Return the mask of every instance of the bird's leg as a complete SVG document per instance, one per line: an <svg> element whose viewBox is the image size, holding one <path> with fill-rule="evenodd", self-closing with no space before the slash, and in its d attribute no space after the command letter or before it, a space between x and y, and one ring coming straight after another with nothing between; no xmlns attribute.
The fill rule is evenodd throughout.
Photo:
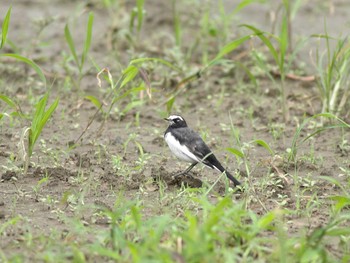
<svg viewBox="0 0 350 263"><path fill-rule="evenodd" d="M186 175L192 168L198 164L199 163L192 163L185 171L175 174L174 177L175 178L182 175Z"/></svg>

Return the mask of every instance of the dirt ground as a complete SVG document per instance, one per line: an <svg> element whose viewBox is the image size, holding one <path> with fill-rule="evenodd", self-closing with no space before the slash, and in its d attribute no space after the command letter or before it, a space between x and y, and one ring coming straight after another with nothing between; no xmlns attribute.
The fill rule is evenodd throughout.
<svg viewBox="0 0 350 263"><path fill-rule="evenodd" d="M36 61L44 70L49 83L55 80L51 90L51 99L60 96L59 106L37 142L27 176L21 173L22 162L18 159L18 144L23 128L31 122L17 119L3 119L0 124L0 163L2 167L0 189L0 224L18 215L25 219L22 225L7 229L6 236L1 236L1 247L16 254L19 250L30 225L33 236L54 231L64 234L68 226L61 216L68 218L77 214L76 205L84 202L85 210L80 212L82 221L107 229L108 224L93 214L92 205L113 206L120 193L128 200L139 198L142 202L144 215L161 214L164 209L173 209L175 204L159 207L159 186L153 182L160 178L165 181L166 192L175 193L181 186L181 182L172 180L171 175L186 168L187 164L181 163L172 156L163 139L163 134L168 124L162 120L166 113L165 98L173 91L180 77L172 75L167 68L164 72L148 70L153 90L153 100L145 99L141 106L132 109L121 116L120 111L128 104L127 100L119 103L105 122L102 115L98 114L75 148L70 148L71 143L76 141L96 112L96 107L83 97L90 94L103 99L105 92L97 87L96 70L91 63L87 68L79 91L68 85L63 67L65 54L70 53L64 39L64 27L68 20L75 39L84 39L86 16L81 14L92 9L95 15L92 46L90 55L101 68L108 67L116 79L129 60L140 54L146 57L159 57L172 60L167 49L172 49L174 40L168 35L173 31L172 8L164 1L145 1L146 16L137 45L131 49L122 30L135 3L126 3L112 20L107 11L93 1L83 4L78 1L2 1L0 12L2 17L12 3L12 15L9 37L15 46L7 46L5 52L17 50ZM239 180L249 188L255 187L256 193L250 200L248 207L259 214L282 206L291 209L296 208L295 180L299 180L300 192L304 197L299 205L301 208L309 206L308 200L316 193L319 201L340 192L339 188L319 176L332 177L345 183L347 179L342 168L350 169L348 149L342 146L350 140L349 130L332 130L324 131L301 145L298 151L297 165L287 165L286 157L297 128L304 118L319 113L322 108L315 81L287 80L288 102L291 117L289 122L284 123L280 106L279 89L265 76L260 74L258 88L251 86L241 70L224 71L219 66L186 87L177 98L173 110L186 118L188 124L201 134L227 169L238 174ZM309 1L299 11L295 20L294 42L299 38L323 32L323 16L327 17L328 30L335 36L347 34L350 17L350 4L346 1L328 1L332 4L318 4L323 1ZM14 61L4 59L0 66L0 92L18 100L23 112L28 114L33 111L33 102L45 92L34 72L24 65ZM235 38L243 32L238 24L251 23L270 28L270 11L266 5L253 4L237 15L236 24L232 26ZM292 215L288 217L291 235L306 226L310 228L321 225L328 219L329 206L321 207L316 204L308 218ZM185 179L193 187L215 183L219 173L198 165L193 171L194 180ZM247 154L251 173L248 179L243 162L226 151L225 147L239 148L230 129L231 122L240 134L240 140ZM312 75L315 71L307 55L312 48L309 42L300 55L299 64L303 65L305 75ZM189 21L184 32L184 46L194 43L190 33L198 30ZM213 190L212 199L225 194L225 182L221 179ZM201 60L198 49L190 59L189 69L198 69ZM250 143L257 139L265 140L275 152L273 157L266 149ZM316 121L302 131L301 139L313 132ZM238 50L233 57L249 49L249 44ZM350 114L341 117L350 124ZM278 173L285 175L288 181L280 180ZM238 199L245 193L235 193L234 198ZM49 24L40 31L42 23ZM210 41L209 46L215 48L215 43ZM184 17L191 12L184 9ZM232 4L227 2L227 8L232 8ZM143 155L139 154L141 144ZM263 205L255 200L257 196Z"/></svg>

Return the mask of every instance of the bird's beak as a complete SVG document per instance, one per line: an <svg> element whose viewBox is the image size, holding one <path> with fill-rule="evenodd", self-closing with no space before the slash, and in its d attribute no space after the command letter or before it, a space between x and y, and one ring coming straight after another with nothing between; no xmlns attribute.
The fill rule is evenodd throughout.
<svg viewBox="0 0 350 263"><path fill-rule="evenodd" d="M169 121L169 119L168 118L164 118L164 120Z"/></svg>

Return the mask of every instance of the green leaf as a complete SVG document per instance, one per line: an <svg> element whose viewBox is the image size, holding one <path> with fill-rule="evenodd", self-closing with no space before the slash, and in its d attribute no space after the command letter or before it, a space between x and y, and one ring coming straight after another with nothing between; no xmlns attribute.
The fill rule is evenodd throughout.
<svg viewBox="0 0 350 263"><path fill-rule="evenodd" d="M142 105L143 105L144 102L140 100L136 100L138 101L133 101L127 104L125 108L123 109L122 113L124 114L128 112L132 109L136 107L138 107Z"/></svg>
<svg viewBox="0 0 350 263"><path fill-rule="evenodd" d="M335 227L333 228L332 228L326 231L326 234L329 236L349 236L350 234L350 228L348 227Z"/></svg>
<svg viewBox="0 0 350 263"><path fill-rule="evenodd" d="M8 96L2 95L0 93L0 100L2 100L12 108L16 110L17 110L17 106L15 102L10 98Z"/></svg>
<svg viewBox="0 0 350 263"><path fill-rule="evenodd" d="M252 38L255 35L248 35L231 42L222 48L213 60L211 60L205 68L205 69L213 65L224 56L231 52L237 48L246 41Z"/></svg>
<svg viewBox="0 0 350 263"><path fill-rule="evenodd" d="M225 148L225 150L241 158L244 158L244 153L240 151L239 150L234 148L228 147L229 148Z"/></svg>
<svg viewBox="0 0 350 263"><path fill-rule="evenodd" d="M8 32L8 28L9 26L11 13L12 7L10 7L7 12L3 22L2 27L1 38L0 49L2 49L6 41Z"/></svg>
<svg viewBox="0 0 350 263"><path fill-rule="evenodd" d="M335 201L337 202L335 206L337 212L341 211L343 208L350 205L350 197L346 196L334 196L330 197L330 199Z"/></svg>
<svg viewBox="0 0 350 263"><path fill-rule="evenodd" d="M137 11L138 25L137 30L139 33L142 27L143 19L143 12L144 12L143 8L144 4L144 0L137 0Z"/></svg>
<svg viewBox="0 0 350 263"><path fill-rule="evenodd" d="M259 140L254 140L253 143L255 143L263 147L272 155L274 155L274 152L273 151L268 144L269 143L267 143L263 140L257 139Z"/></svg>
<svg viewBox="0 0 350 263"><path fill-rule="evenodd" d="M122 88L128 83L133 80L138 73L138 68L132 65L129 65L123 72L123 80L120 86L120 88Z"/></svg>
<svg viewBox="0 0 350 263"><path fill-rule="evenodd" d="M51 105L45 113L46 103L49 95L45 95L38 103L36 107L36 111L34 115L31 128L29 134L29 156L31 156L35 144L42 131L43 128L52 114L56 108L59 102L58 97Z"/></svg>
<svg viewBox="0 0 350 263"><path fill-rule="evenodd" d="M111 104L113 104L121 99L122 99L133 93L137 93L143 90L144 90L146 89L142 86L138 87L137 87L130 89L129 89L121 95L114 98Z"/></svg>
<svg viewBox="0 0 350 263"><path fill-rule="evenodd" d="M99 109L100 109L102 104L96 97L91 95L86 95L88 96L83 97L88 100L92 103Z"/></svg>
<svg viewBox="0 0 350 263"><path fill-rule="evenodd" d="M172 97L166 102L167 112L169 115L172 110L173 106L173 105L175 101L175 96Z"/></svg>
<svg viewBox="0 0 350 263"><path fill-rule="evenodd" d="M274 212L270 212L266 214L263 217L258 220L257 225L259 228L260 229L265 229L269 226L270 226L272 221L276 218L276 214Z"/></svg>
<svg viewBox="0 0 350 263"><path fill-rule="evenodd" d="M87 32L85 41L84 46L84 47L81 59L81 68L83 68L87 55L91 45L92 34L92 30L94 18L94 16L92 12L90 12L89 15L87 26Z"/></svg>
<svg viewBox="0 0 350 263"><path fill-rule="evenodd" d="M65 38L70 50L75 62L77 65L80 71L81 71L81 66L79 62L75 47L74 41L70 32L68 24L65 27Z"/></svg>
<svg viewBox="0 0 350 263"><path fill-rule="evenodd" d="M260 30L250 25L244 24L240 26L242 26L247 28L251 30L256 34L269 50L275 61L278 66L280 66L280 61L277 50L274 47L272 43L265 35L267 33Z"/></svg>
<svg viewBox="0 0 350 263"><path fill-rule="evenodd" d="M46 89L46 78L41 69L36 63L31 60L27 58L16 54L8 53L6 54L0 54L0 56L11 57L23 62L24 62L33 68L39 76L41 80L44 84L44 85Z"/></svg>

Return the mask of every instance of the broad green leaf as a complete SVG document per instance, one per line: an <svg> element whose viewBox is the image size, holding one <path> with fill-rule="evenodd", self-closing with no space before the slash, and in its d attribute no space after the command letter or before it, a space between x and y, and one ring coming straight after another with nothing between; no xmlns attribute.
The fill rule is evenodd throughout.
<svg viewBox="0 0 350 263"><path fill-rule="evenodd" d="M10 7L7 12L5 17L3 21L1 35L1 39L0 48L1 50L6 41L8 32L8 28L9 26L11 13L12 7Z"/></svg>
<svg viewBox="0 0 350 263"><path fill-rule="evenodd" d="M263 147L272 155L274 155L274 152L273 151L268 144L269 143L267 143L263 140L257 139L259 140L254 140L253 143L255 143Z"/></svg>
<svg viewBox="0 0 350 263"><path fill-rule="evenodd" d="M123 71L123 80L120 86L120 90L122 88L128 83L133 80L138 73L138 68L132 65L131 64L128 68Z"/></svg>
<svg viewBox="0 0 350 263"><path fill-rule="evenodd" d="M100 109L102 104L96 97L91 95L86 95L88 96L83 97L88 100L92 103L99 109Z"/></svg>
<svg viewBox="0 0 350 263"><path fill-rule="evenodd" d="M334 196L330 197L330 199L336 201L335 207L337 212L341 211L345 206L349 206L350 204L350 197L346 196Z"/></svg>
<svg viewBox="0 0 350 263"><path fill-rule="evenodd" d="M0 93L0 100L2 100L12 108L13 108L17 110L17 106L15 102L10 98L8 96L2 95Z"/></svg>
<svg viewBox="0 0 350 263"><path fill-rule="evenodd" d="M228 147L229 148L225 148L225 150L241 158L244 158L244 153L240 151L239 150L234 148Z"/></svg>
<svg viewBox="0 0 350 263"><path fill-rule="evenodd" d="M0 54L0 56L2 56L11 57L23 62L24 62L33 68L39 76L41 80L44 84L45 89L46 87L46 78L41 69L36 63L31 60L27 58L16 54L8 53L6 54Z"/></svg>
<svg viewBox="0 0 350 263"><path fill-rule="evenodd" d="M44 114L46 105L47 103L48 96L47 94L42 98L41 98L39 102L36 105L36 110L33 116L33 118L31 128L31 129L34 134L36 130L39 125L39 123L42 118Z"/></svg>
<svg viewBox="0 0 350 263"><path fill-rule="evenodd" d="M265 229L269 226L276 217L276 214L274 212L270 212L266 214L258 220L257 225L259 228L260 229Z"/></svg>

